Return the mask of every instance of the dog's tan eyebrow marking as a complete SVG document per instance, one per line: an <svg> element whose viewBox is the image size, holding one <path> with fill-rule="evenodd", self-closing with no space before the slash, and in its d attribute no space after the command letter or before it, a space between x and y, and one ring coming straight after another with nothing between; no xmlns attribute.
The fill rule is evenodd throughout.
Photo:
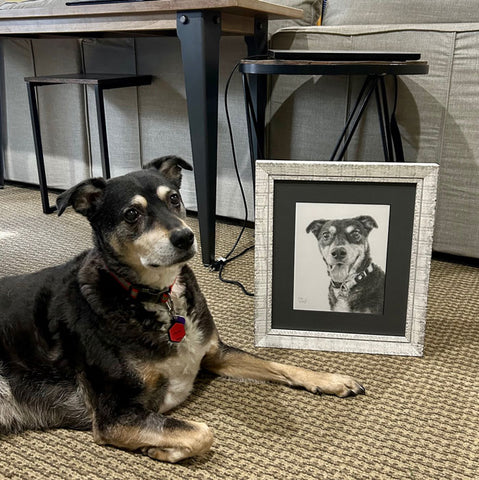
<svg viewBox="0 0 479 480"><path fill-rule="evenodd" d="M349 233L351 233L353 231L357 228L355 225L350 225L346 228L346 232Z"/></svg>
<svg viewBox="0 0 479 480"><path fill-rule="evenodd" d="M144 208L146 208L148 204L146 198L141 195L136 194L133 198L132 198L130 203L133 205L136 204L141 206Z"/></svg>
<svg viewBox="0 0 479 480"><path fill-rule="evenodd" d="M163 185L160 185L157 189L156 193L160 200L165 201L172 190L170 188Z"/></svg>

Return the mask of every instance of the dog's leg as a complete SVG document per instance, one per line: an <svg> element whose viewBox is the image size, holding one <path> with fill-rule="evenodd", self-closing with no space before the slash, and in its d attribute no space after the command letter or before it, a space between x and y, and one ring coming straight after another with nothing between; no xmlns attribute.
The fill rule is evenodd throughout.
<svg viewBox="0 0 479 480"><path fill-rule="evenodd" d="M95 420L93 424L93 434L95 442L101 445L110 445L129 450L140 450L146 455L157 460L174 463L189 457L203 454L209 450L213 442L213 433L206 424L196 422L180 420L158 414L145 412L137 415L128 414L119 418L114 422L107 422Z"/></svg>
<svg viewBox="0 0 479 480"><path fill-rule="evenodd" d="M345 397L365 393L364 387L351 377L343 375L323 372L319 372L275 362L267 361L218 341L216 345L209 351L203 360L202 367L216 374L233 378L275 382L295 387L301 387L315 394L325 393Z"/></svg>

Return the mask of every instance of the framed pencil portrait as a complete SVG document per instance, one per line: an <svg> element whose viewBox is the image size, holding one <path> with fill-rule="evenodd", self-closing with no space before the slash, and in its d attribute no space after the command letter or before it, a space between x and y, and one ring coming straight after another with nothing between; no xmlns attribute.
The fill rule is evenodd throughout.
<svg viewBox="0 0 479 480"><path fill-rule="evenodd" d="M259 160L256 165L255 274L255 344L259 346L421 356L423 352L427 299L437 186L438 164L292 161Z"/></svg>

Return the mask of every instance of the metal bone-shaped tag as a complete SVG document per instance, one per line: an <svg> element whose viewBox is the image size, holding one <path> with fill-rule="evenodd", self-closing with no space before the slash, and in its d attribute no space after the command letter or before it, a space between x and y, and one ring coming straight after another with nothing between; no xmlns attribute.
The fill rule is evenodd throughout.
<svg viewBox="0 0 479 480"><path fill-rule="evenodd" d="M177 343L181 342L185 335L185 318L181 316L175 315L172 318L172 324L168 330L169 338L171 342Z"/></svg>

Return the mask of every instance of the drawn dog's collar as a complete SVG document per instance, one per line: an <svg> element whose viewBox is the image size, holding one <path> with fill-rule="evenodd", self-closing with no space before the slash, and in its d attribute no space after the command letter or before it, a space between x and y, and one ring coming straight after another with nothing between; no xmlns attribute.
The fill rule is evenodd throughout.
<svg viewBox="0 0 479 480"><path fill-rule="evenodd" d="M347 292L354 286L366 278L369 274L373 272L374 268L374 264L372 262L366 269L361 272L356 274L351 278L347 279L343 282L336 282L331 279L332 288L339 289L343 292Z"/></svg>
<svg viewBox="0 0 479 480"><path fill-rule="evenodd" d="M162 290L155 289L139 285L133 284L118 276L105 266L105 269L114 280L126 291L132 299L143 302L158 303L167 303L170 299L170 295L173 285L172 285Z"/></svg>

